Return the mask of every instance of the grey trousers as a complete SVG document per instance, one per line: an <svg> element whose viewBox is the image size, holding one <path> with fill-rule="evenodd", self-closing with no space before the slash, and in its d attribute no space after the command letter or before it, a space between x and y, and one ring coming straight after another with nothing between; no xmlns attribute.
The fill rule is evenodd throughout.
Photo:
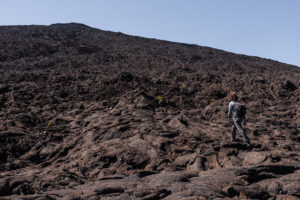
<svg viewBox="0 0 300 200"><path fill-rule="evenodd" d="M243 118L233 118L233 122L231 134L232 134L232 136L231 140L234 141L236 136L236 130L238 130L242 136L244 138L245 142L249 144L250 143L249 139L246 134L244 128L243 129L242 124Z"/></svg>

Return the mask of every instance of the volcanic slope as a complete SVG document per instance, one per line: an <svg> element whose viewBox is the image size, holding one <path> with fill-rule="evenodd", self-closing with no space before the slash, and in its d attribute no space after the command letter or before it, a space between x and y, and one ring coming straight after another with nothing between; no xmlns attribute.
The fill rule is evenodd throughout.
<svg viewBox="0 0 300 200"><path fill-rule="evenodd" d="M142 199L146 200L155 199L214 199L218 198L249 199L300 199L300 138L299 134L300 120L300 68L271 60L235 54L207 47L150 39L95 29L81 24L72 23L46 26L0 26L0 199ZM246 145L238 133L236 142L230 142L231 124L227 123L228 96L231 91L237 91L242 101L246 104L248 124L245 129L253 145Z"/></svg>

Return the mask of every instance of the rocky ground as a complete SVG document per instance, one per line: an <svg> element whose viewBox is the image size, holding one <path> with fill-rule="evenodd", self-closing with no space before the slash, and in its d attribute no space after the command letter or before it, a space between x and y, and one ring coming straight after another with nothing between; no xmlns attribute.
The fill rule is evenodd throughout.
<svg viewBox="0 0 300 200"><path fill-rule="evenodd" d="M300 135L300 68L270 60L260 58L234 54L211 48L130 36L124 34L98 30L75 23L46 26L0 26L0 199L113 199L173 200L222 199L300 199ZM247 108L248 123L245 129L253 145L246 145L239 134L236 142L230 142L230 125L226 117L228 102L228 96L231 91L237 91Z"/></svg>

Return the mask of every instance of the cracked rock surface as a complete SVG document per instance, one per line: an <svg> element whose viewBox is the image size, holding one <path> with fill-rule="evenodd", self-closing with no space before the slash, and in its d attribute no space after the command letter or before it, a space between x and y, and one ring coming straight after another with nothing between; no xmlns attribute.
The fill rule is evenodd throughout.
<svg viewBox="0 0 300 200"><path fill-rule="evenodd" d="M98 30L84 25L72 23L46 26L0 26L0 199L63 199L67 200L92 199L126 200L131 199L156 200L161 199L175 200L224 199L271 199L284 200L300 198L300 135L300 68L270 60L231 53L206 47L130 36L124 34ZM247 146L238 133L236 142L231 142L230 135L231 124L227 122L228 93L235 90L247 107L247 122L246 131L252 144Z"/></svg>

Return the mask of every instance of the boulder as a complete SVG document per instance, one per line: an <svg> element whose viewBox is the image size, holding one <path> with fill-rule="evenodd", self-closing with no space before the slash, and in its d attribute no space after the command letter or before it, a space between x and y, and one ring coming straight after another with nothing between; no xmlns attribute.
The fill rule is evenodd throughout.
<svg viewBox="0 0 300 200"><path fill-rule="evenodd" d="M267 157L267 153L261 152L250 152L246 154L244 159L243 161L243 165L256 165L261 163L265 161L266 161Z"/></svg>

